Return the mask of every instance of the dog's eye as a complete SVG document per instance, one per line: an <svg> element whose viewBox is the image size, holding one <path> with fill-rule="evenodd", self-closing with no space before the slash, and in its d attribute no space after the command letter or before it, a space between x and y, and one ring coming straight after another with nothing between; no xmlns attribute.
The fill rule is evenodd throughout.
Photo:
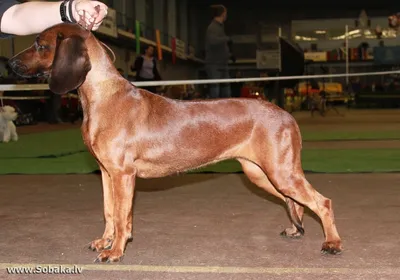
<svg viewBox="0 0 400 280"><path fill-rule="evenodd" d="M47 47L45 45L41 45L37 43L36 42L36 47L37 51L42 51L46 49Z"/></svg>

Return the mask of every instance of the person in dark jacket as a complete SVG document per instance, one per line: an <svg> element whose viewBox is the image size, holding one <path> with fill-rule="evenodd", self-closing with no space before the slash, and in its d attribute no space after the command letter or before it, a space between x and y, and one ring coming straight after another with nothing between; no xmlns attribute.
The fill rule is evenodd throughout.
<svg viewBox="0 0 400 280"><path fill-rule="evenodd" d="M224 27L224 23L227 17L227 10L225 6L221 5L212 6L213 12L213 19L209 25L206 32L205 53L205 69L209 79L226 79L230 78L228 65L231 58L234 63L235 59L232 53L232 40L225 34ZM209 84L209 98L224 98L231 97L231 89L229 83L224 83L220 84Z"/></svg>
<svg viewBox="0 0 400 280"><path fill-rule="evenodd" d="M156 58L154 56L154 46L150 45L146 47L143 55L137 57L134 64L131 68L132 71L136 71L136 81L158 81L162 79L158 71L157 66ZM146 87L140 87L154 93L156 93L157 86L150 86Z"/></svg>

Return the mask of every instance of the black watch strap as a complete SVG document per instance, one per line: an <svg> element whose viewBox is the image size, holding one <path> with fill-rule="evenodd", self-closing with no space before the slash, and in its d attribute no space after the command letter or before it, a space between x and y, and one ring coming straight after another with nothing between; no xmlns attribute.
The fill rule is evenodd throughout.
<svg viewBox="0 0 400 280"><path fill-rule="evenodd" d="M69 1L67 0L66 0L62 2L60 6L60 14L62 22L69 22L68 17L67 19L66 3Z"/></svg>

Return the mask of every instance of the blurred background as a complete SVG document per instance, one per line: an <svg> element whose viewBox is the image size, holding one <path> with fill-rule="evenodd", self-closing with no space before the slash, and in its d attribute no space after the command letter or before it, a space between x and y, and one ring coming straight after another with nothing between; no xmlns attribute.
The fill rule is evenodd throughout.
<svg viewBox="0 0 400 280"><path fill-rule="evenodd" d="M236 59L228 64L231 78L352 73L358 73L374 71L397 70L400 63L400 51L397 21L391 26L389 17L397 13L395 5L387 5L384 9L359 1L353 2L347 7L332 4L328 9L323 2L315 4L296 4L283 1L276 3L266 3L259 1L231 1L145 0L104 0L109 7L108 16L99 30L95 32L96 36L112 48L116 55L115 65L128 80L134 81L136 74L134 67L135 60L147 46L154 46L158 69L162 80L187 80L208 78L204 69L205 41L206 30L212 19L211 5L218 4L226 5L228 17L225 23L225 33L233 40L232 52ZM291 111L311 109L311 98L320 98L322 92L332 104L363 107L399 107L400 95L397 95L398 79L397 74L367 76L285 81L281 82L231 83L232 95L239 97L265 98ZM50 91L20 91L0 93L4 96L46 96L46 99L20 100L4 99L2 103L11 102L19 108L23 114L33 114L32 119L54 123L71 120L66 111L72 108L79 110L79 103L72 92L68 97L54 97ZM23 36L0 41L0 84L46 83L46 80L22 79L11 73L7 65L7 59L31 45L35 36ZM154 91L172 98L188 99L208 97L208 85L187 85L181 86L157 87ZM382 93L378 98L364 95Z"/></svg>

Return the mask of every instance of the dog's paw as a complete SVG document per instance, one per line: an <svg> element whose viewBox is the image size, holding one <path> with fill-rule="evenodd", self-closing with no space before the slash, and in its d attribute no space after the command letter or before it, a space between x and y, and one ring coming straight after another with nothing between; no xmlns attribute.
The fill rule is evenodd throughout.
<svg viewBox="0 0 400 280"><path fill-rule="evenodd" d="M92 241L89 247L90 250L100 252L104 250L110 249L112 245L112 239L108 238L102 238L100 239L99 239Z"/></svg>
<svg viewBox="0 0 400 280"><path fill-rule="evenodd" d="M123 251L118 249L112 249L108 250L105 250L100 253L97 257L94 262L97 263L106 262L104 263L109 263L118 262L122 261L123 255Z"/></svg>
<svg viewBox="0 0 400 280"><path fill-rule="evenodd" d="M342 248L341 241L330 241L328 242L324 242L322 246L321 253L324 254L338 255L342 253Z"/></svg>
<svg viewBox="0 0 400 280"><path fill-rule="evenodd" d="M303 234L299 231L294 231L290 228L291 229L286 229L280 233L280 236L286 238L294 239L298 239L302 238L304 234Z"/></svg>
<svg viewBox="0 0 400 280"><path fill-rule="evenodd" d="M294 227L287 228L283 231L280 234L280 236L287 238L296 239L302 238L304 234L304 230L303 228L303 232L299 231L296 227L292 226Z"/></svg>

